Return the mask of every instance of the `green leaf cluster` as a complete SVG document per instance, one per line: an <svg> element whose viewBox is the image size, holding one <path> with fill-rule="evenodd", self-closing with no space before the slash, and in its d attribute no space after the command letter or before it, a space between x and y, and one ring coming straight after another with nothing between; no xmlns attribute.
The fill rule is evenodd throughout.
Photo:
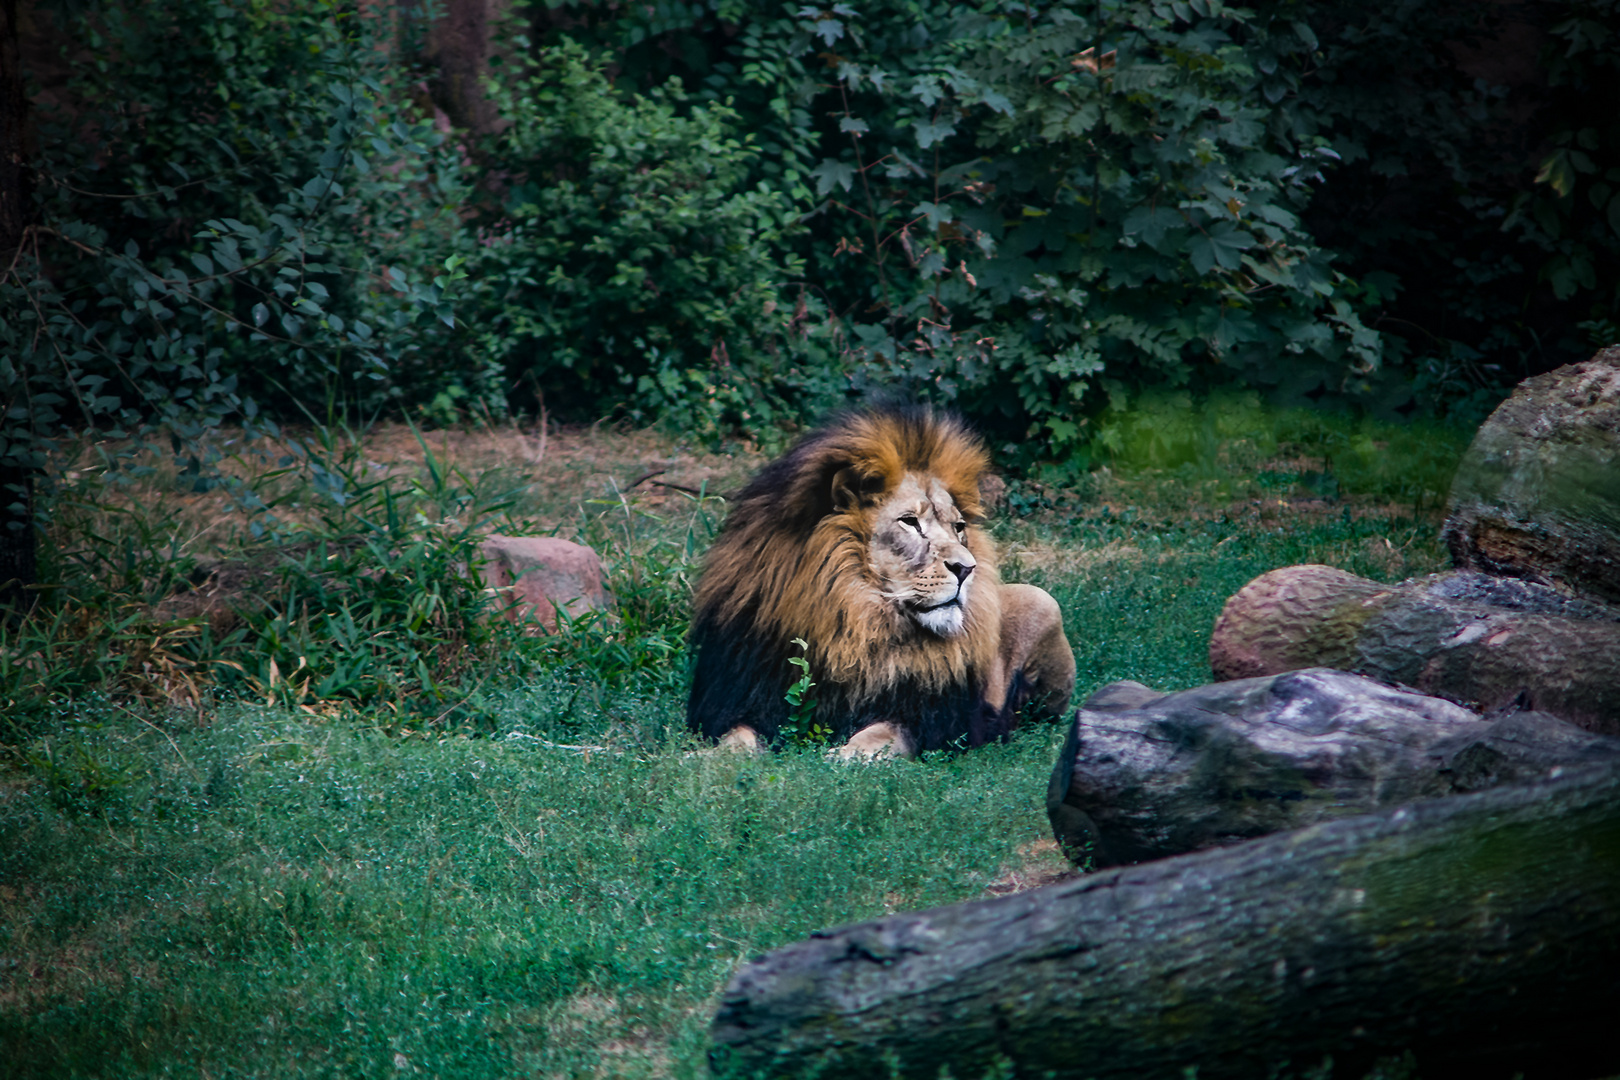
<svg viewBox="0 0 1620 1080"><path fill-rule="evenodd" d="M581 45L567 43L540 51L524 75L489 85L506 127L483 145L481 161L496 196L471 203L463 226L479 239L469 258L462 313L468 327L458 347L498 367L507 386L570 416L594 417L617 410L642 423L661 416L700 432L767 427L782 419L796 389L783 331L790 314L777 303L781 284L803 273L782 242L795 228L794 206L780 192L749 178L760 149L737 130L737 114L723 103L696 104L675 81L642 94L621 94Z"/></svg>
<svg viewBox="0 0 1620 1080"><path fill-rule="evenodd" d="M1354 284L1335 271L1300 219L1334 154L1324 138L1295 128L1287 101L1318 45L1308 26L1286 12L1140 1L1046 7L888 3L765 7L749 12L727 60L712 63L710 85L736 103L768 154L757 170L765 182L810 205L802 240L820 321L808 338L826 353L824 389L863 393L895 390L952 403L1036 453L1089 454L1088 420L1106 401L1120 403L1142 386L1205 386L1237 381L1269 388L1354 387L1379 366L1381 338L1363 322Z"/></svg>
<svg viewBox="0 0 1620 1080"><path fill-rule="evenodd" d="M728 101L763 152L753 174L810 210L792 248L804 256L823 391L894 389L952 401L1033 456L1090 456L1096 413L1146 391L1250 386L1284 406L1333 401L1388 419L1420 412L1474 421L1517 379L1582 356L1615 336L1620 237L1607 219L1618 195L1613 172L1613 0L1466 8L1268 0L1247 4L1130 2L950 5L894 0L875 3L657 6L589 17L549 32L610 52L626 80L650 87L678 74L703 98Z"/></svg>

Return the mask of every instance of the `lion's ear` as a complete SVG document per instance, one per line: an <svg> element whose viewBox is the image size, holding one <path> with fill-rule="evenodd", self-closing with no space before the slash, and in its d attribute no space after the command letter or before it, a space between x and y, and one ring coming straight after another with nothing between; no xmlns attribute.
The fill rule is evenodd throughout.
<svg viewBox="0 0 1620 1080"><path fill-rule="evenodd" d="M831 485L831 496L834 510L838 512L847 512L859 507L859 478L853 468L846 467L839 470L833 475Z"/></svg>
<svg viewBox="0 0 1620 1080"><path fill-rule="evenodd" d="M846 512L857 509L882 493L884 483L881 476L863 475L854 467L846 467L837 471L832 478L831 495L834 509L838 512Z"/></svg>

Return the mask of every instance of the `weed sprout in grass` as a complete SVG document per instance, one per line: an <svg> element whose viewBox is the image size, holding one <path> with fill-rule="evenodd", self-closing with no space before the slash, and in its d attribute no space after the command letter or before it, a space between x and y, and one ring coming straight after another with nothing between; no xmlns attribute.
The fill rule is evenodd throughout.
<svg viewBox="0 0 1620 1080"><path fill-rule="evenodd" d="M812 691L817 684L813 679L808 658L808 641L803 638L794 638L791 643L801 651L801 656L788 657L788 663L801 674L789 687L783 698L789 706L789 717L781 730L781 736L789 746L825 746L832 735L826 725L814 723L816 702Z"/></svg>

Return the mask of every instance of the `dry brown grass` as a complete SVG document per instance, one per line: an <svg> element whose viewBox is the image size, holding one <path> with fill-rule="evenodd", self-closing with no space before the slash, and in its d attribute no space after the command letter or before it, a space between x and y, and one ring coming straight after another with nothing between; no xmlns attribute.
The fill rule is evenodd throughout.
<svg viewBox="0 0 1620 1080"><path fill-rule="evenodd" d="M1056 841L1050 838L1043 838L1018 846L1018 862L1004 866L999 876L984 888L990 896L1003 896L1046 886L1078 876L1075 866L1065 857Z"/></svg>
<svg viewBox="0 0 1620 1080"><path fill-rule="evenodd" d="M578 530L581 505L633 496L638 509L654 513L685 508L695 493L726 494L738 488L766 459L743 448L725 455L694 448L662 432L591 425L587 427L497 425L419 432L402 422L380 423L352 437L338 433L333 453L352 456L365 479L415 480L427 476L429 452L441 469L498 486L513 496L513 514L539 531L570 537ZM181 553L204 557L241 546L246 519L223 489L201 494L181 489L173 460L151 454L133 461L151 470L135 481L117 485L104 484L101 458L125 449L108 442L75 446L56 469L71 509L63 518L75 528L99 528L97 519L139 513L159 522ZM223 431L211 438L208 448L221 454L220 472L253 487L283 521L295 524L313 517L322 507L301 490L306 479L284 462L300 457L295 444L312 442L314 433L289 427L282 439L245 440L240 431Z"/></svg>
<svg viewBox="0 0 1620 1080"><path fill-rule="evenodd" d="M5 974L0 979L0 1010L25 1010L49 1000L81 1001L89 991L100 988L125 988L135 979L159 987L157 965L149 962L130 963L126 960L108 960L109 954L117 954L116 943L128 936L134 921L127 917L76 931L58 939L38 931L31 914L43 903L37 887L0 887L0 924L12 928L14 935L0 961Z"/></svg>

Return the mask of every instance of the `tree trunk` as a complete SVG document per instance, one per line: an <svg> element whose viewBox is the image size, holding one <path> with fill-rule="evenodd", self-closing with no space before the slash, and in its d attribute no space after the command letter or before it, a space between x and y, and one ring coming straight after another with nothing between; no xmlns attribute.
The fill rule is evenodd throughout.
<svg viewBox="0 0 1620 1080"><path fill-rule="evenodd" d="M1136 683L1115 683L1094 694L1076 714L1052 775L1046 807L1058 842L1077 860L1088 854L1097 866L1137 862L1218 846L1423 799L1542 779L1552 770L1620 759L1620 738L1591 734L1544 713L1520 712L1489 722L1451 702L1381 685L1364 677L1319 668L1211 685L1161 696Z"/></svg>
<svg viewBox="0 0 1620 1080"><path fill-rule="evenodd" d="M1610 347L1588 360L1526 381L1484 422L1457 471L1442 536L1457 566L1557 586L1610 602L1620 602L1620 347Z"/></svg>
<svg viewBox="0 0 1620 1080"><path fill-rule="evenodd" d="M455 126L483 135L495 129L498 116L484 90L483 81L489 73L489 60L494 50L492 33L509 4L495 0L449 0L429 33L428 49L439 70L433 95Z"/></svg>
<svg viewBox="0 0 1620 1080"><path fill-rule="evenodd" d="M16 265L18 249L23 241L30 211L30 181L25 138L28 104L24 90L18 0L0 0L0 274L6 274ZM36 581L36 535L33 517L33 474L29 463L15 460L15 442L0 448L0 611L19 611L32 599L25 589ZM9 412L16 402L0 400L0 411Z"/></svg>
<svg viewBox="0 0 1620 1080"><path fill-rule="evenodd" d="M1229 599L1215 625L1210 644L1211 667L1217 680L1247 678L1309 667L1333 667L1412 688L1488 712L1514 706L1545 712L1601 734L1620 734L1620 608L1568 597L1532 582L1461 571L1385 586L1326 566L1303 565L1263 574Z"/></svg>
<svg viewBox="0 0 1620 1080"><path fill-rule="evenodd" d="M37 582L37 535L33 515L33 478L30 470L0 462L0 614L23 612L32 604L34 597L27 587Z"/></svg>
<svg viewBox="0 0 1620 1080"><path fill-rule="evenodd" d="M1101 872L1038 890L833 929L759 958L732 979L713 1024L714 1060L720 1075L795 1075L935 1077L943 1066L965 1079L1010 1062L1018 1076L1177 1078L1196 1065L1200 1080L1262 1076L1286 1062L1301 1071L1331 1054L1338 1075L1357 1076L1377 1057L1412 1050L1422 1077L1595 1076L1620 1070L1620 1044L1610 1031L1620 979L1620 768L1597 765L1539 784L1440 799L1131 868Z"/></svg>

